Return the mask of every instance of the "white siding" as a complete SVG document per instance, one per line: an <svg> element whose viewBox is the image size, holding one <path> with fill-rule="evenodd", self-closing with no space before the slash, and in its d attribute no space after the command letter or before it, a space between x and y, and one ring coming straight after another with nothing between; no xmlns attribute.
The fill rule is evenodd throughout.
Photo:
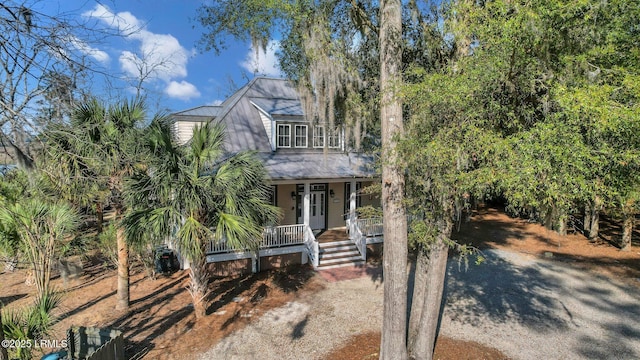
<svg viewBox="0 0 640 360"><path fill-rule="evenodd" d="M176 139L179 144L184 144L188 142L191 138L193 134L193 128L203 122L197 121L187 121L181 120L175 122L173 130L174 130L174 135Z"/></svg>

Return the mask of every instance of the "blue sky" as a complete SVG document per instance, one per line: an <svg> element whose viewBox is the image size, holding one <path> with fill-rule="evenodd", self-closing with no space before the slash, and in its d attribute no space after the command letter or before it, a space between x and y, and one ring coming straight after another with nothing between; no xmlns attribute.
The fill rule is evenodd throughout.
<svg viewBox="0 0 640 360"><path fill-rule="evenodd" d="M125 37L110 37L100 42L78 42L74 48L91 58L111 75L109 80L110 96L129 97L133 95L133 85L141 72L148 74L143 86L147 93L149 106L154 110L163 109L178 111L201 105L217 104L256 75L281 76L276 64L275 53L277 42L269 43L267 53L260 51L257 57L250 44L228 40L229 48L217 55L213 52L200 53L195 47L203 28L195 20L196 10L203 1L189 0L115 0L96 2L92 0L59 0L40 3L43 12L52 15L62 12L69 13L93 27L112 31L119 31ZM107 92L107 81L96 75L90 85L92 91L97 94Z"/></svg>

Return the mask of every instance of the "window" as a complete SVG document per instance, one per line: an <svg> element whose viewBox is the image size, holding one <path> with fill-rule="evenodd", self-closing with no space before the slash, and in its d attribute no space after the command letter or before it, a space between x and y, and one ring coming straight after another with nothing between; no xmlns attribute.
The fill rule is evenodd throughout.
<svg viewBox="0 0 640 360"><path fill-rule="evenodd" d="M314 126L313 143L313 147L316 148L320 148L324 147L324 126L316 125L318 126Z"/></svg>
<svg viewBox="0 0 640 360"><path fill-rule="evenodd" d="M295 147L302 148L306 148L307 146L307 126L305 125L295 125Z"/></svg>
<svg viewBox="0 0 640 360"><path fill-rule="evenodd" d="M340 148L341 146L341 131L340 127L337 127L331 131L328 131L327 137L328 141L328 147L331 148Z"/></svg>
<svg viewBox="0 0 640 360"><path fill-rule="evenodd" d="M342 148L342 132L340 127L337 127L334 129L326 132L327 146L330 148ZM313 148L320 148L324 147L325 143L325 127L321 125L314 126L313 143Z"/></svg>
<svg viewBox="0 0 640 360"><path fill-rule="evenodd" d="M277 127L277 146L280 148L290 148L291 146L291 131L290 133L291 126L287 124L278 124Z"/></svg>

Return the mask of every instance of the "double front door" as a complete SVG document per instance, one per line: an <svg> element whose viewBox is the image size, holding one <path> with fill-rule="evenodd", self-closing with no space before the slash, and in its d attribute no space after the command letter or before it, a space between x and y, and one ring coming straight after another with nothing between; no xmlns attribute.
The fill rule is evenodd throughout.
<svg viewBox="0 0 640 360"><path fill-rule="evenodd" d="M312 230L321 230L325 229L326 219L326 184L311 184L310 189L310 195L309 224ZM304 222L304 185L298 185L297 207L298 219L298 223L301 224Z"/></svg>

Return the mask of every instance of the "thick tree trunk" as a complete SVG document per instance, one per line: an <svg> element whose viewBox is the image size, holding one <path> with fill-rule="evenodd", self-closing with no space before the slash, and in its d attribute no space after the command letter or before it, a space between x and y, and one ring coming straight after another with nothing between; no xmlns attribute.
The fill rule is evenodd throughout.
<svg viewBox="0 0 640 360"><path fill-rule="evenodd" d="M591 226L591 217L592 207L590 203L587 203L584 208L583 229L583 235L587 237L589 236L589 234Z"/></svg>
<svg viewBox="0 0 640 360"><path fill-rule="evenodd" d="M559 214L558 219L557 232L562 236L566 236L567 234L567 225L568 217L566 213L563 213Z"/></svg>
<svg viewBox="0 0 640 360"><path fill-rule="evenodd" d="M632 236L634 224L634 214L629 211L625 211L623 217L623 230L621 242L620 246L622 251L627 251L631 250L632 240Z"/></svg>
<svg viewBox="0 0 640 360"><path fill-rule="evenodd" d="M438 222L438 236L435 243L430 250L427 271L427 281L425 294L418 332L415 336L416 341L409 350L412 359L421 360L432 360L433 354L437 334L440 315L448 255L448 247L446 241L450 236L453 225L450 219L440 219Z"/></svg>
<svg viewBox="0 0 640 360"><path fill-rule="evenodd" d="M118 267L117 271L118 275L117 280L117 299L116 310L128 310L129 308L130 297L129 290L129 251L125 236L124 228L120 225L116 231L116 237L118 253ZM119 220L119 216L115 219ZM117 212L118 216L119 212Z"/></svg>
<svg viewBox="0 0 640 360"><path fill-rule="evenodd" d="M594 241L598 238L599 234L599 215L603 208L603 201L600 196L595 196L593 202L590 207L590 218L589 222L590 226L588 232L588 238L590 241Z"/></svg>
<svg viewBox="0 0 640 360"><path fill-rule="evenodd" d="M598 238L599 234L599 215L600 211L592 208L591 211L590 218L590 226L588 236L589 241L594 241Z"/></svg>
<svg viewBox="0 0 640 360"><path fill-rule="evenodd" d="M208 294L208 274L206 268L206 262L202 260L197 261L192 261L190 269L190 282L188 286L188 290L192 298L194 309L194 314L198 320L206 315L207 306L206 301L206 297Z"/></svg>
<svg viewBox="0 0 640 360"><path fill-rule="evenodd" d="M396 150L396 139L403 133L402 106L398 94L402 79L401 67L402 61L402 21L400 0L381 0L380 5L380 77L381 99L382 157L382 198L385 244L383 262L384 286L383 317L380 356L380 360L403 360L407 358L406 342L407 292L407 220L403 202L405 186L403 168L400 164Z"/></svg>
<svg viewBox="0 0 640 360"><path fill-rule="evenodd" d="M2 315L3 305L1 301L0 303L0 344L3 343L4 339L5 339L4 335L3 326ZM7 349L5 346L0 345L0 360L9 360Z"/></svg>
<svg viewBox="0 0 640 360"><path fill-rule="evenodd" d="M429 256L426 249L420 249L417 256L414 276L413 293L410 308L409 323L407 345L409 352L414 348L419 332L420 321L423 311L428 279L427 275L427 271L429 260Z"/></svg>

